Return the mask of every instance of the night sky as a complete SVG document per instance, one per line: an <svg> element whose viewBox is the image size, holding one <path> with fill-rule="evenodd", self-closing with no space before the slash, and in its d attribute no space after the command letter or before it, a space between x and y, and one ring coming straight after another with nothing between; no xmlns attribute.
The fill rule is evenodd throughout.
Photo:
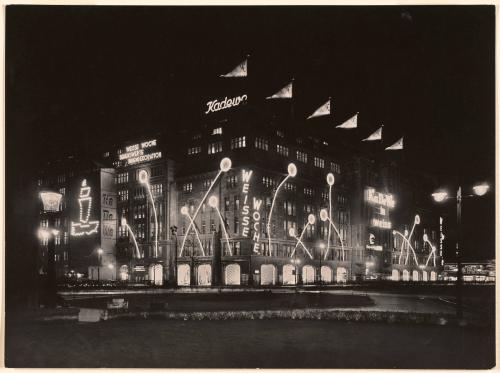
<svg viewBox="0 0 500 373"><path fill-rule="evenodd" d="M248 84L263 97L272 94L294 77L295 115L304 118L331 96L333 104L333 117L296 125L319 127L328 136L346 136L362 139L384 123L384 147L405 135L404 158L409 166L436 174L443 185L453 188L459 169L464 186L470 187L474 181L488 181L493 187L495 158L494 35L494 6L415 7L62 7L8 6L7 10L6 59L6 132L7 200L13 204L21 200L20 189L34 178L39 162L51 157L133 138L142 131L168 131L198 123L206 97L225 97L218 76L229 71L250 53ZM494 192L486 197L465 203L463 210L465 258L473 259L493 258L494 253ZM359 129L348 134L332 128L359 111ZM447 208L450 215L454 215L452 202Z"/></svg>

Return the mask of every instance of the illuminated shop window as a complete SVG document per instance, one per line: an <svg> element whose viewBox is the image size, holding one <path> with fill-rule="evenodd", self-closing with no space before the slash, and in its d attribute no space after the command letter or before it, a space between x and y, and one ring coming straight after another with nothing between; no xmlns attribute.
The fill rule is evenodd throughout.
<svg viewBox="0 0 500 373"><path fill-rule="evenodd" d="M208 146L208 154L214 154L222 151L222 143L220 140L219 142L209 143Z"/></svg>
<svg viewBox="0 0 500 373"><path fill-rule="evenodd" d="M318 157L314 157L314 166L316 167L323 168L325 167L325 163L324 159Z"/></svg>
<svg viewBox="0 0 500 373"><path fill-rule="evenodd" d="M284 184L284 189L287 191L291 191L296 192L296 185L292 183L290 183L288 182Z"/></svg>
<svg viewBox="0 0 500 373"><path fill-rule="evenodd" d="M192 155L201 153L201 146L198 146L194 147L188 148L188 155Z"/></svg>
<svg viewBox="0 0 500 373"><path fill-rule="evenodd" d="M268 151L269 145L269 144L268 140L261 138L255 138L255 148L260 149L267 151Z"/></svg>
<svg viewBox="0 0 500 373"><path fill-rule="evenodd" d="M182 191L185 193L189 193L192 192L193 188L193 184L191 182L189 183L184 183L182 187Z"/></svg>
<svg viewBox="0 0 500 373"><path fill-rule="evenodd" d="M237 185L238 180L236 175L231 175L226 178L227 189L228 188L235 188Z"/></svg>
<svg viewBox="0 0 500 373"><path fill-rule="evenodd" d="M297 160L303 162L303 163L307 163L307 154L298 150L297 149L296 154Z"/></svg>
<svg viewBox="0 0 500 373"><path fill-rule="evenodd" d="M246 137L244 136L240 136L242 137L239 137L231 139L231 149L235 149L242 148L246 147Z"/></svg>
<svg viewBox="0 0 500 373"><path fill-rule="evenodd" d="M314 195L314 191L313 188L307 187L305 187L304 190L304 195L308 196L312 196Z"/></svg>
<svg viewBox="0 0 500 373"><path fill-rule="evenodd" d="M341 171L340 165L338 163L332 162L330 164L330 168L332 172L336 173L340 173Z"/></svg>
<svg viewBox="0 0 500 373"><path fill-rule="evenodd" d="M214 128L212 132L212 135L218 135L223 133L222 127L217 127L219 128Z"/></svg>
<svg viewBox="0 0 500 373"><path fill-rule="evenodd" d="M276 147L276 150L278 154L283 156L288 157L289 155L289 151L288 147L281 145L278 144Z"/></svg>
<svg viewBox="0 0 500 373"><path fill-rule="evenodd" d="M127 201L129 197L128 196L128 190L120 190L119 189L118 194L119 201Z"/></svg>
<svg viewBox="0 0 500 373"><path fill-rule="evenodd" d="M119 184L128 182L128 173L126 172L122 172L124 173L118 173L116 177L117 183Z"/></svg>

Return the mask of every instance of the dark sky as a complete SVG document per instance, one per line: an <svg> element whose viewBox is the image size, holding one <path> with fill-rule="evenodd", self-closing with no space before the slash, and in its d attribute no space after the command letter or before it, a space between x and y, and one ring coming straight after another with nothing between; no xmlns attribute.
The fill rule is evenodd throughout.
<svg viewBox="0 0 500 373"><path fill-rule="evenodd" d="M294 77L296 115L305 117L331 95L333 104L333 118L302 125L324 126L325 135L344 136L335 126L359 110L359 130L346 136L365 137L383 123L385 147L405 135L404 156L411 166L437 174L444 185L453 186L459 168L465 186L477 180L494 182L495 133L494 68L494 6L410 7L61 7L8 6L7 11L6 57L7 127L7 171L16 174L10 186L25 182L36 169L36 160L82 148L85 140L89 146L130 138L133 134L148 129L167 130L196 123L205 97L224 97L217 76L228 71L250 53L248 82L263 96L271 94ZM494 192L487 197L463 207L470 255L491 257L494 249Z"/></svg>

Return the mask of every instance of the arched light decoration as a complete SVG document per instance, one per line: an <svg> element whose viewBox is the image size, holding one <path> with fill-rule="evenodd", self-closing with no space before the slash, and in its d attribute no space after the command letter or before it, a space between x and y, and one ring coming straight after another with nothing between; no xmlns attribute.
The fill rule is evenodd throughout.
<svg viewBox="0 0 500 373"><path fill-rule="evenodd" d="M220 170L223 172L227 172L232 166L232 162L230 158L226 157L222 159L220 163Z"/></svg>
<svg viewBox="0 0 500 373"><path fill-rule="evenodd" d="M289 176L294 177L297 175L297 168L295 164L294 163L290 163L287 168L288 174Z"/></svg>
<svg viewBox="0 0 500 373"><path fill-rule="evenodd" d="M328 173L326 178L327 182L327 183L329 186L333 186L335 181L335 178L333 174L332 173Z"/></svg>
<svg viewBox="0 0 500 373"><path fill-rule="evenodd" d="M316 219L314 215L313 214L309 214L308 217L308 222L310 225L314 225L316 221Z"/></svg>
<svg viewBox="0 0 500 373"><path fill-rule="evenodd" d="M478 185L477 185L473 187L473 190L476 195L481 196L482 196L487 193L489 189L489 185L485 183L482 184Z"/></svg>
<svg viewBox="0 0 500 373"><path fill-rule="evenodd" d="M437 202L441 202L445 200L448 196L448 193L444 191L437 191L439 192L432 193L432 195L433 199Z"/></svg>
<svg viewBox="0 0 500 373"><path fill-rule="evenodd" d="M41 191L40 196L42 200L44 211L53 212L58 211L62 197L62 194L54 192L42 192Z"/></svg>

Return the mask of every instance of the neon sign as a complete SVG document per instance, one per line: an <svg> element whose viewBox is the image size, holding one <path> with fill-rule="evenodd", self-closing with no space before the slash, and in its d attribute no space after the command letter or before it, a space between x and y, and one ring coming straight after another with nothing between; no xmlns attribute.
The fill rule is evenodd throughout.
<svg viewBox="0 0 500 373"><path fill-rule="evenodd" d="M390 208L394 208L395 206L395 202L393 197L392 194L385 194L377 192L373 188L369 188L366 190L365 197L366 201L371 204L383 206Z"/></svg>
<svg viewBox="0 0 500 373"><path fill-rule="evenodd" d="M157 146L157 142L156 139L153 139L133 145L125 147L125 152L119 154L119 161L125 161L127 165L132 165L142 163L148 161L162 158L162 153L158 152L146 153L146 151Z"/></svg>
<svg viewBox="0 0 500 373"><path fill-rule="evenodd" d="M205 113L206 114L207 114L211 112L216 112L222 110L227 109L231 107L237 106L241 103L247 100L248 96L245 94L243 95L228 99L227 97L222 101L215 100L209 101L205 104L209 107Z"/></svg>
<svg viewBox="0 0 500 373"><path fill-rule="evenodd" d="M79 212L79 223L73 222L71 224L71 236L78 236L89 235L97 233L99 225L99 221L89 221L92 205L92 197L90 197L91 189L88 185L85 178L82 182L78 199L80 211Z"/></svg>
<svg viewBox="0 0 500 373"><path fill-rule="evenodd" d="M444 263L443 258L443 242L445 237L443 233L443 219L441 216L439 219L439 230L440 234L439 245L439 255L441 258L441 265L445 264Z"/></svg>
<svg viewBox="0 0 500 373"><path fill-rule="evenodd" d="M253 171L247 171L243 169L242 172L242 179L243 181L242 192L244 196L243 202L242 213L243 216L242 221L243 230L242 231L242 236L248 237L250 233L250 217L254 220L253 221L253 231L254 231L252 239L253 243L253 253L259 253L260 247L260 228L259 230L261 216L260 211L261 206L263 201L254 197L252 201L252 208L253 212L250 216L250 205L248 200L248 196L250 181Z"/></svg>
<svg viewBox="0 0 500 373"><path fill-rule="evenodd" d="M390 229L392 228L392 224L390 221L386 220L379 219L377 218L373 218L371 221L372 226L384 229Z"/></svg>

